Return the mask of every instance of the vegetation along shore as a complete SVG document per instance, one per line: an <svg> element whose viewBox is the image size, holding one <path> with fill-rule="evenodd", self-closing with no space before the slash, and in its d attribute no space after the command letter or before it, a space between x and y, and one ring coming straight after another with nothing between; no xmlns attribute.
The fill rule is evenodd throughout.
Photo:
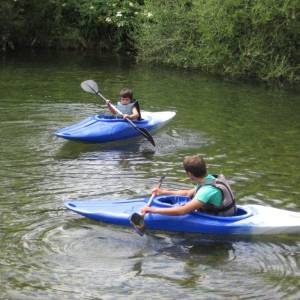
<svg viewBox="0 0 300 300"><path fill-rule="evenodd" d="M300 81L300 2L296 0L229 0L221 2L216 0L176 0L172 1L150 0L55 0L48 1L22 0L2 0L1 4L0 17L0 44L2 54L26 47L85 50L94 49L100 53L111 52L133 56L137 62L162 63L173 66L196 70L229 78L252 79L268 82L277 82L298 85Z"/></svg>

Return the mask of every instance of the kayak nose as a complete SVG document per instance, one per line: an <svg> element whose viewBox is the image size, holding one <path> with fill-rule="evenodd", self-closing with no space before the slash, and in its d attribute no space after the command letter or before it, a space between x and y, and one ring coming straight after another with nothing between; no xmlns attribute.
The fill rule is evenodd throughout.
<svg viewBox="0 0 300 300"><path fill-rule="evenodd" d="M67 138L71 136L71 134L67 132L58 131L54 133L55 135L55 136L63 138Z"/></svg>

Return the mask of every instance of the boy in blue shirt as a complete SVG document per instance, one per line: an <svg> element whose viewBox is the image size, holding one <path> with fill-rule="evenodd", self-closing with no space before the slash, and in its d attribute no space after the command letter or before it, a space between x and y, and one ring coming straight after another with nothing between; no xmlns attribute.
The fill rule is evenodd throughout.
<svg viewBox="0 0 300 300"><path fill-rule="evenodd" d="M156 195L180 195L190 197L192 200L181 206L176 206L168 208L153 207L145 206L141 209L142 215L149 213L154 213L170 215L182 215L196 210L215 215L230 216L234 215L236 210L235 201L232 190L222 174L218 176L207 174L206 164L203 158L197 155L184 157L183 166L188 177L198 184L193 188L188 190L171 190L163 189L156 187L151 191Z"/></svg>

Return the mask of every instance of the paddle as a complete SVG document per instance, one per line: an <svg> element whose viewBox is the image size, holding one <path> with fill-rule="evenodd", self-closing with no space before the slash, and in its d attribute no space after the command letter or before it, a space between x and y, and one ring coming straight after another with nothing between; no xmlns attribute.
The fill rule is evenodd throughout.
<svg viewBox="0 0 300 300"><path fill-rule="evenodd" d="M114 105L110 103L110 101L103 96L100 92L98 86L96 82L92 80L86 80L81 83L81 87L84 91L95 94L98 96L99 96L108 104L117 112L117 114L123 117L124 115L121 111L117 109ZM144 136L154 147L155 145L155 143L153 138L150 134L145 128L141 128L135 125L133 121L127 118L125 118L128 123Z"/></svg>
<svg viewBox="0 0 300 300"><path fill-rule="evenodd" d="M135 231L141 236L143 236L145 229L145 227L144 216L141 215L137 213L133 213L130 217L130 222L132 225ZM147 206L151 206L152 202L155 197L155 195L153 192L147 203ZM165 177L166 176L161 176L160 180L159 181L158 187L160 187Z"/></svg>

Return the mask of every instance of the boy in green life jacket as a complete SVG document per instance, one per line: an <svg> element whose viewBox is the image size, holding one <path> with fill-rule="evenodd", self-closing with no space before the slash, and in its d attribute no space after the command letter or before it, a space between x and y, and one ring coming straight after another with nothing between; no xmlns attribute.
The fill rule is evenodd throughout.
<svg viewBox="0 0 300 300"><path fill-rule="evenodd" d="M169 215L182 215L194 211L198 211L221 216L230 216L234 215L236 210L235 201L232 190L223 175L215 175L207 174L206 164L203 158L197 155L184 157L183 166L188 177L197 184L194 188L187 190L169 190L156 187L151 191L156 195L180 195L189 197L192 200L181 206L177 206L166 208L144 206L141 210L142 215L149 213L153 213Z"/></svg>
<svg viewBox="0 0 300 300"><path fill-rule="evenodd" d="M122 112L124 120L125 119L136 120L140 120L141 116L138 102L133 100L133 93L131 89L125 88L121 90L119 95L120 97L119 101L116 106L117 109ZM111 106L109 100L108 105L108 107L110 111L114 114L118 113Z"/></svg>

